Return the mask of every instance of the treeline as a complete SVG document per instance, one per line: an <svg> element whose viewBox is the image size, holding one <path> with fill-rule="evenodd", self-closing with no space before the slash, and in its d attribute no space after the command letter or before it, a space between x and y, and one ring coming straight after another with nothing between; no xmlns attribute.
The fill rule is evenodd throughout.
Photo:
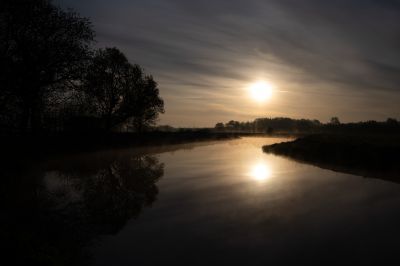
<svg viewBox="0 0 400 266"><path fill-rule="evenodd" d="M214 129L219 132L231 132L254 133L265 133L270 134L289 133L298 134L321 133L352 133L356 134L363 133L369 133L373 134L378 133L400 133L400 124L395 118L388 118L385 122L371 121L352 123L341 123L338 117L332 117L329 123L323 123L318 120L302 119L294 119L283 117L279 117L277 118L258 118L251 122L241 122L232 120L226 123L219 122L215 125Z"/></svg>
<svg viewBox="0 0 400 266"><path fill-rule="evenodd" d="M253 133L270 133L268 134L283 132L308 132L316 130L321 127L321 122L317 120L301 119L294 119L283 117L276 118L258 118L253 121L241 122L232 120L224 124L225 123L220 122L215 125L215 129L218 131L235 131Z"/></svg>
<svg viewBox="0 0 400 266"><path fill-rule="evenodd" d="M0 130L4 134L41 134L47 132L91 131L109 131L123 128L124 130L141 131L154 124L159 114L164 112L164 103L159 94L158 86L151 75L147 75L139 65L131 64L123 53L116 48L95 49L95 33L89 19L83 17L71 10L63 10L55 5L49 0L2 0L0 6Z"/></svg>

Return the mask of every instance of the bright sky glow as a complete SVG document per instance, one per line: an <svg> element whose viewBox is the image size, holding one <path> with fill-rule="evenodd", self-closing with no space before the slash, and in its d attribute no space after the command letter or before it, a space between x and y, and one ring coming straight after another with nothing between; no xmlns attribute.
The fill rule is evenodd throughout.
<svg viewBox="0 0 400 266"><path fill-rule="evenodd" d="M251 84L249 88L250 94L252 99L258 102L262 103L269 99L272 95L272 85L269 83L262 81L258 81L258 82Z"/></svg>

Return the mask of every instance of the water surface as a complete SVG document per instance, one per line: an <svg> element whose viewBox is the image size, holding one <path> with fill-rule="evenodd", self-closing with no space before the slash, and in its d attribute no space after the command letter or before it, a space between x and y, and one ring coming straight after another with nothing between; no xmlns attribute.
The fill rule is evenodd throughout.
<svg viewBox="0 0 400 266"><path fill-rule="evenodd" d="M98 265L208 265L212 264L243 265L261 265L283 263L333 264L354 263L372 264L398 261L397 252L400 239L400 186L394 183L335 172L295 162L285 158L263 153L261 146L285 140L269 138L244 138L235 140L181 145L144 149L131 149L78 155L50 161L36 166L35 179L31 193L19 203L33 228L18 220L16 232L32 235L31 240L17 239L17 245L25 245L21 252L27 252L26 242L44 247L30 252L41 254L40 259L47 262L50 256L55 263L62 261Z"/></svg>

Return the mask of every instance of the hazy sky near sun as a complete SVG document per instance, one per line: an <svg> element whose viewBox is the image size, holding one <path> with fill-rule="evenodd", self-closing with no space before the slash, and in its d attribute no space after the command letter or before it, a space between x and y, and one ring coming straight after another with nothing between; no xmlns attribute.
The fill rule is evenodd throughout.
<svg viewBox="0 0 400 266"><path fill-rule="evenodd" d="M91 17L97 36L97 47L115 46L125 53L132 63L138 63L158 81L161 94L165 101L166 114L162 115L160 123L178 126L211 126L220 121L238 120L243 121L261 117L285 116L289 117L319 119L324 122L337 115L342 121L355 121L371 119L382 120L388 117L400 118L400 1L396 0L218 0L203 1L187 0L56 0L64 7L73 8L83 16ZM262 104L249 97L248 87L260 79L272 84L274 88L270 99Z"/></svg>

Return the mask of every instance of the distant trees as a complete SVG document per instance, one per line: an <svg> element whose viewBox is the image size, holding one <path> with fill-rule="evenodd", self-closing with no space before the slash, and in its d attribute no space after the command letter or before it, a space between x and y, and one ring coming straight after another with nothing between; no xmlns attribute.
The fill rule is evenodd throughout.
<svg viewBox="0 0 400 266"><path fill-rule="evenodd" d="M257 133L265 133L269 134L283 132L314 132L319 131L322 125L319 120L299 119L294 119L282 117L278 117L276 118L258 118L251 122L242 122L231 120L225 124L220 122L215 125L215 130L220 131L232 131L236 132Z"/></svg>
<svg viewBox="0 0 400 266"><path fill-rule="evenodd" d="M89 48L94 36L90 21L71 11L64 11L54 6L47 0L5 0L1 2L0 17L0 66L1 70L0 79L2 87L0 100L3 107L11 113L16 111L21 129L26 131L30 126L35 131L41 130L41 117L48 104L47 100L51 95L70 86L73 81L80 78L84 64L89 58L90 52Z"/></svg>
<svg viewBox="0 0 400 266"><path fill-rule="evenodd" d="M60 115L57 124L65 123L58 127L65 128L69 117L82 117L81 121L98 121L107 131L121 124L130 124L139 132L148 126L154 124L159 114L164 112L164 102L159 96L159 90L152 76L145 75L139 66L130 64L125 55L116 48L93 50L94 34L91 23L87 18L83 18L71 10L65 11L53 5L51 0L3 0L0 4L0 127L14 129L21 132L37 132L53 127L48 121Z"/></svg>
<svg viewBox="0 0 400 266"><path fill-rule="evenodd" d="M313 132L319 130L321 124L319 120L299 119L294 119L283 117L278 117L276 118L260 118L255 120L254 123L255 130L258 132L270 132L269 128L274 132L291 132L295 133L300 132Z"/></svg>
<svg viewBox="0 0 400 266"><path fill-rule="evenodd" d="M332 117L330 120L330 124L335 125L340 125L341 124L339 118L337 117Z"/></svg>
<svg viewBox="0 0 400 266"><path fill-rule="evenodd" d="M240 132L238 131L244 132L246 129L245 124L246 123L233 120L230 120L230 121L224 124L225 123L220 122L215 125L215 130L222 132Z"/></svg>
<svg viewBox="0 0 400 266"><path fill-rule="evenodd" d="M215 127L216 130L220 131L224 129L224 124L221 122L220 122L216 124Z"/></svg>
<svg viewBox="0 0 400 266"><path fill-rule="evenodd" d="M129 122L134 126L137 131L142 131L143 127L153 123L156 119L159 113L164 112L163 105L163 101L159 96L159 91L156 83L151 76L145 76L141 68L137 65L131 65L123 53L116 48L98 49L89 66L83 84L83 91L86 98L86 104L89 108L89 111L103 119L105 123L105 129L109 130L116 125Z"/></svg>
<svg viewBox="0 0 400 266"><path fill-rule="evenodd" d="M275 118L258 118L251 122L242 122L231 120L225 124L220 122L215 125L214 130L221 132L264 133L270 134L289 133L289 134L296 133L304 134L327 133L352 134L363 134L367 133L369 134L373 133L380 134L400 134L400 123L394 118L389 118L383 122L379 122L371 120L369 121L353 123L341 123L337 117L333 117L328 123L322 123L318 120L300 119L295 119L284 117L277 117Z"/></svg>
<svg viewBox="0 0 400 266"><path fill-rule="evenodd" d="M389 125L394 126L398 125L398 123L397 119L393 118L387 118L386 123Z"/></svg>
<svg viewBox="0 0 400 266"><path fill-rule="evenodd" d="M224 126L228 129L240 129L240 122L238 121L231 120Z"/></svg>

